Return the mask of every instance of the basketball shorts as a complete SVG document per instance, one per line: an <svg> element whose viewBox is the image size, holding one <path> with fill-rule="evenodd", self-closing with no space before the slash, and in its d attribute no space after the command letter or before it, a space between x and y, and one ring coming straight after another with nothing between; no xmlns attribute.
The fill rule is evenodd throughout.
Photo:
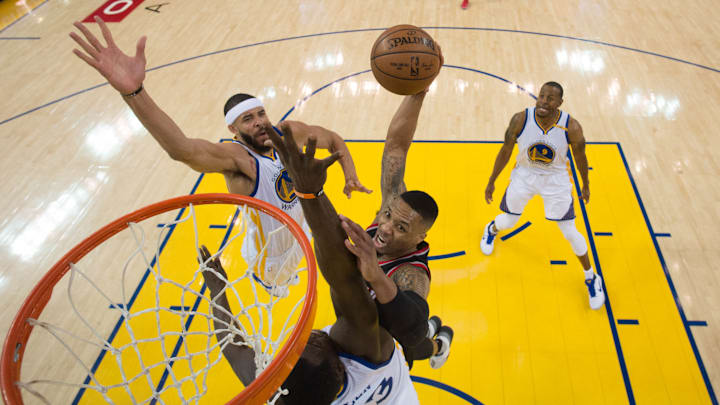
<svg viewBox="0 0 720 405"><path fill-rule="evenodd" d="M575 218L572 191L572 187L568 173L537 174L522 167L516 167L512 170L510 183L501 201L500 208L503 212L516 215L520 215L531 198L536 195L540 195L543 201L546 219L556 221L570 220Z"/></svg>
<svg viewBox="0 0 720 405"><path fill-rule="evenodd" d="M258 242L261 238L256 229L249 229L242 251L243 258L248 265L252 266L254 279L267 288L278 286L292 285L297 282L296 272L304 254L296 238L286 229L277 230L273 235L268 235L267 247Z"/></svg>

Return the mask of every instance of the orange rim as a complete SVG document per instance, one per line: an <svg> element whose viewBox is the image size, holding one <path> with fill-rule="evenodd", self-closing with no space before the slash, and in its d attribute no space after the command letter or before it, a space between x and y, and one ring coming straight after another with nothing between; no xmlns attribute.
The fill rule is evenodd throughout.
<svg viewBox="0 0 720 405"><path fill-rule="evenodd" d="M141 208L114 221L97 231L74 247L52 267L29 294L13 321L5 341L0 362L0 386L5 403L10 405L23 404L21 391L15 382L19 380L25 348L33 327L25 321L29 318L37 319L49 301L54 287L70 269L70 263L77 262L93 249L114 235L128 227L128 222L139 222L168 211L188 206L189 204L200 205L224 203L228 204L245 205L258 209L286 225L291 232L298 240L307 260L308 280L305 301L297 323L286 343L280 350L271 363L257 378L238 395L226 404L262 404L269 399L289 374L300 356L309 337L314 319L317 305L316 293L317 271L313 250L302 228L287 214L268 203L246 196L231 194L212 193L189 195L166 200Z"/></svg>

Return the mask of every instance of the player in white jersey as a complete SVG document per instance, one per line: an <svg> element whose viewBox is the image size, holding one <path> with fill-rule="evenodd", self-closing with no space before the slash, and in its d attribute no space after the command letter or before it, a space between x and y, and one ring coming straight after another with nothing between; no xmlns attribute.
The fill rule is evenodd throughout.
<svg viewBox="0 0 720 405"><path fill-rule="evenodd" d="M584 237L577 231L574 222L575 217L572 194L572 187L568 171L568 144L572 147L574 158L583 181L582 198L588 204L590 195L587 158L585 154L585 141L581 125L567 113L558 109L563 101L563 89L559 83L549 82L542 86L535 107L515 114L505 134L504 143L496 159L485 193L487 204L492 201L495 181L511 157L514 145L518 145L517 162L511 173L511 180L499 207L503 212L485 226L480 248L486 256L492 253L497 233L511 228L517 223L527 202L535 195L540 195L543 200L546 219L556 222L584 269L585 281L589 294L589 302L592 309L600 309L606 300L601 277L595 273L590 263L587 244Z"/></svg>
<svg viewBox="0 0 720 405"><path fill-rule="evenodd" d="M299 223L303 221L290 178L280 162L269 164L265 159L275 159L273 148L264 144L269 141L268 134L273 129L260 100L247 94L237 94L229 98L224 107L225 123L237 142L215 143L196 138L188 138L169 116L157 106L143 86L146 64L144 52L146 37L140 38L134 58L124 54L116 45L108 28L100 18L95 18L107 43L106 47L80 22L73 24L85 35L86 41L74 32L70 35L86 53L76 49L74 53L99 72L119 93L145 127L172 159L180 161L199 172L215 172L224 174L229 193L253 196L270 203L287 212ZM288 231L273 233L280 225L277 221L269 220L264 223L257 221L248 227L255 237L244 239L250 243L243 248L245 260L251 262L267 240L273 240L256 264L256 278L275 295L284 295L286 291L284 284L295 269L300 257L299 250ZM318 126L312 126L296 121L286 121L296 136L298 144L304 145L310 136L316 137L318 146L340 154L340 161L346 180L344 192L349 198L352 191L371 192L359 182L352 158L343 140L334 132Z"/></svg>
<svg viewBox="0 0 720 405"><path fill-rule="evenodd" d="M386 405L412 405L419 404L402 351L385 328L380 325L378 311L365 283L366 272L373 271L377 263L357 262L346 246L348 223L341 220L327 196L322 192L327 168L339 157L337 152L322 161L314 159L315 145L314 139L309 140L306 153L301 153L294 141L289 125L281 124L285 140L271 132L272 141L286 166L301 197L300 203L314 236L319 269L330 286L330 292L337 319L333 325L321 330L313 330L299 360L281 386L289 392L286 396L281 396L277 403L288 405L358 405L363 404ZM226 339L227 325L233 323L232 314L226 294L226 276L218 259L211 259L210 254L204 246L201 252L205 264L215 271L202 271L212 299L218 341ZM238 377L246 386L254 380L256 369L253 350L245 345L229 344L223 350L223 354ZM384 290L375 291L380 296Z"/></svg>

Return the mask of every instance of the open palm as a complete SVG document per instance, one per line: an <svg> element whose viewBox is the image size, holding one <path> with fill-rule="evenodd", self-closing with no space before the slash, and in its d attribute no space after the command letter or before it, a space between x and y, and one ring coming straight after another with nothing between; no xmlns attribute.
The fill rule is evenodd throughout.
<svg viewBox="0 0 720 405"><path fill-rule="evenodd" d="M77 56L93 67L103 76L107 79L111 86L123 94L130 94L141 86L145 76L146 61L144 52L146 37L144 36L139 39L136 48L136 53L134 57L130 57L121 51L114 42L110 31L101 18L96 15L95 19L101 30L107 46L103 46L97 38L81 22L75 22L74 26L84 34L86 41L73 31L70 36L85 52L76 49L72 50Z"/></svg>

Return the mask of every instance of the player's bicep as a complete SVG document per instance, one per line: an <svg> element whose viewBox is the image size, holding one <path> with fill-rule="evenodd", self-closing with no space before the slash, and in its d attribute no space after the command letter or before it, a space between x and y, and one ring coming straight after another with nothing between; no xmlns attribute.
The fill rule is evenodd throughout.
<svg viewBox="0 0 720 405"><path fill-rule="evenodd" d="M586 141L584 137L583 130L581 126L577 120L571 118L568 127L568 140L573 150L573 154L585 153Z"/></svg>
<svg viewBox="0 0 720 405"><path fill-rule="evenodd" d="M522 111L513 115L509 124L505 132L504 139L504 147L512 148L515 144L517 142L517 138L521 132L524 126L526 118L526 111Z"/></svg>
<svg viewBox="0 0 720 405"><path fill-rule="evenodd" d="M429 293L430 285L430 279L424 270L412 265L405 265L394 271L391 278L400 290L407 291L412 291L414 292L426 300Z"/></svg>
<svg viewBox="0 0 720 405"><path fill-rule="evenodd" d="M251 166L250 157L244 149L239 145L227 143L214 143L201 139L191 139L192 145L191 151L186 157L185 162L195 170L202 172L217 172L221 173L230 172L242 172L244 175L250 173Z"/></svg>

